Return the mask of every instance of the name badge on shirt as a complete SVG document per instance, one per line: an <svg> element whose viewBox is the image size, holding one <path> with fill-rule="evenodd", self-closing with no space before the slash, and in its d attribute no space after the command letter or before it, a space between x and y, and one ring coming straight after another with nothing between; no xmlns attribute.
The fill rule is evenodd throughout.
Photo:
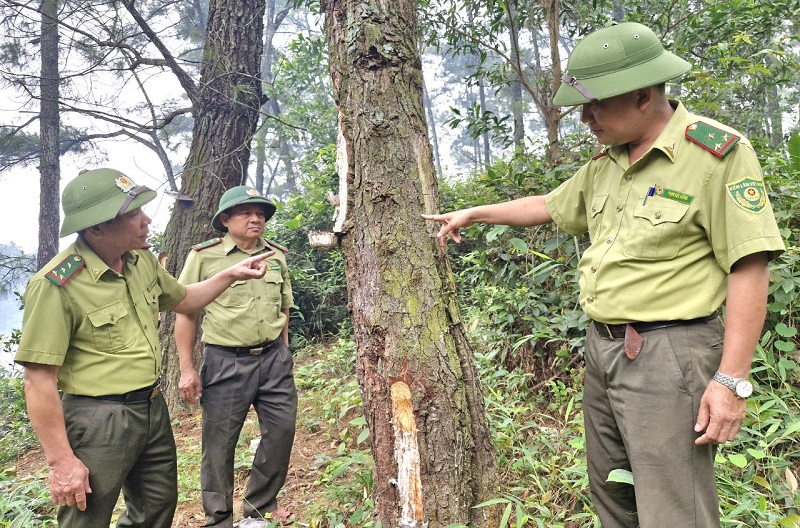
<svg viewBox="0 0 800 528"><path fill-rule="evenodd" d="M655 194L662 197L682 203L686 204L690 204L693 200L693 196L683 192L665 188L660 186L655 189Z"/></svg>

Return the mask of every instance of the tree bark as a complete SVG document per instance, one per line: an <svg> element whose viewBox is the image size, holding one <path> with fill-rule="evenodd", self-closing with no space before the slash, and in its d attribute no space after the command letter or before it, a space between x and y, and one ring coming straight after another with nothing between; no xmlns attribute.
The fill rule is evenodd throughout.
<svg viewBox="0 0 800 528"><path fill-rule="evenodd" d="M422 71L417 45L416 1L398 0L388 3L377 0L328 0L322 2L336 105L339 111L338 159L341 211L346 216L341 225L342 245L357 354L357 370L375 465L376 513L383 526L415 526L422 517L430 528L469 522L479 526L499 526L496 508L472 508L495 495L497 466L474 361L458 313L454 281L443 249L436 243L432 227L421 220L420 213L438 210L438 190L422 101ZM402 421L414 420L404 432L415 432L418 452L423 514L402 501L418 495L402 486L416 481L405 463L395 408L411 408ZM392 387L397 381L406 384L410 393L401 405L392 399Z"/></svg>
<svg viewBox="0 0 800 528"><path fill-rule="evenodd" d="M58 50L59 43L58 26L58 0L43 0L40 7L41 21L41 32L40 125L41 151L39 163L40 181L40 204L38 222L39 229L37 259L37 270L57 254L59 249L60 195L59 131L60 127L59 100L59 73Z"/></svg>
<svg viewBox="0 0 800 528"><path fill-rule="evenodd" d="M246 182L251 149L250 144L258 121L259 109L264 101L260 82L260 62L263 46L263 20L265 0L253 0L245 2L227 2L223 0L212 0L210 4L200 83L196 95L192 141L181 181L181 192L194 201L176 201L172 216L166 227L164 248L168 255L166 267L174 276L179 274L192 245L217 235L210 225L221 196L227 189ZM181 405L177 386L180 374L174 342L174 315L170 313L162 316L160 335L165 352L162 375L162 386L171 409ZM199 363L202 348L195 347L195 364Z"/></svg>

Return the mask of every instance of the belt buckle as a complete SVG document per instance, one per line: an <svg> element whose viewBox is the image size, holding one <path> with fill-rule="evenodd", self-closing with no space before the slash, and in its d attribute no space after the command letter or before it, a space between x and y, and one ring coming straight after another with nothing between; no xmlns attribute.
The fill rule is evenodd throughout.
<svg viewBox="0 0 800 528"><path fill-rule="evenodd" d="M152 400L157 396L160 394L161 390L160 385L157 385L151 392L149 396L149 399Z"/></svg>
<svg viewBox="0 0 800 528"><path fill-rule="evenodd" d="M262 346L263 347L253 348L249 349L249 355L253 356L257 356L261 355L264 351L264 347Z"/></svg>

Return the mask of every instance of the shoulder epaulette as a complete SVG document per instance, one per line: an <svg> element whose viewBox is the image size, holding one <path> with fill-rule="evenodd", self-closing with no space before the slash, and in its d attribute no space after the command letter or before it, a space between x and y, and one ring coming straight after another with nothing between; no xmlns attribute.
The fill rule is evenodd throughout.
<svg viewBox="0 0 800 528"><path fill-rule="evenodd" d="M608 155L608 153L607 149L603 148L602 148L597 152L594 153L596 154L592 157L592 161L596 161L601 158L607 155Z"/></svg>
<svg viewBox="0 0 800 528"><path fill-rule="evenodd" d="M59 287L63 287L68 282L76 275L79 270L85 267L85 262L81 256L76 254L70 254L60 263L48 272L44 276Z"/></svg>
<svg viewBox="0 0 800 528"><path fill-rule="evenodd" d="M284 253L288 253L288 248L280 245L264 237L263 236L263 240L269 245L279 250Z"/></svg>
<svg viewBox="0 0 800 528"><path fill-rule="evenodd" d="M223 239L221 237L217 237L194 245L191 247L196 251L201 251L210 247L217 245L222 242Z"/></svg>
<svg viewBox="0 0 800 528"><path fill-rule="evenodd" d="M701 121L699 121L688 126L685 132L685 137L696 144L720 158L722 158L730 152L736 144L740 141L741 137Z"/></svg>

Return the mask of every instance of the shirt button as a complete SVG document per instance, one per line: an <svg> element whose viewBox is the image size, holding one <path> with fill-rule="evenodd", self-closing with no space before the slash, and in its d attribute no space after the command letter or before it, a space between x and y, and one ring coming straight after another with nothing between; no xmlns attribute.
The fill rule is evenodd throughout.
<svg viewBox="0 0 800 528"><path fill-rule="evenodd" d="M609 244L613 243L614 240L613 237L608 237L606 240L607 243Z"/></svg>
<svg viewBox="0 0 800 528"><path fill-rule="evenodd" d="M661 214L660 212L656 212L654 216L655 216L656 219L660 219L661 218Z"/></svg>
<svg viewBox="0 0 800 528"><path fill-rule="evenodd" d="M622 205L618 205L616 208L617 212L621 212L623 210L623 206Z"/></svg>
<svg viewBox="0 0 800 528"><path fill-rule="evenodd" d="M592 266L591 268L591 272L594 273L596 273L598 269L597 266Z"/></svg>
<svg viewBox="0 0 800 528"><path fill-rule="evenodd" d="M264 320L262 319L258 321L261 323L264 323Z"/></svg>
<svg viewBox="0 0 800 528"><path fill-rule="evenodd" d="M589 303L593 303L594 299L593 296L589 296L587 299L588 304Z"/></svg>
<svg viewBox="0 0 800 528"><path fill-rule="evenodd" d="M626 182L630 182L632 179L632 175L628 174L627 176L626 174L624 178Z"/></svg>

